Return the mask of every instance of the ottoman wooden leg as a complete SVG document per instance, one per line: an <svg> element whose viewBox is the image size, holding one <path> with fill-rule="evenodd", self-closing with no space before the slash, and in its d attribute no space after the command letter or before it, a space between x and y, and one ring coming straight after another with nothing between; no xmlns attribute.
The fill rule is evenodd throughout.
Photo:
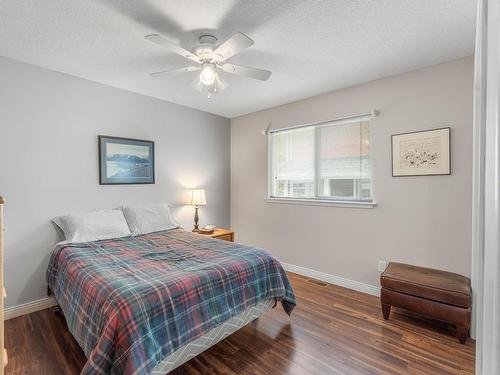
<svg viewBox="0 0 500 375"><path fill-rule="evenodd" d="M458 339L461 344L465 344L468 336L468 332L469 330L467 326L459 325L457 327L457 335Z"/></svg>
<svg viewBox="0 0 500 375"><path fill-rule="evenodd" d="M390 319L389 318L390 313L391 309L391 305L386 303L381 302L383 303L381 303L382 308L383 318L386 320Z"/></svg>

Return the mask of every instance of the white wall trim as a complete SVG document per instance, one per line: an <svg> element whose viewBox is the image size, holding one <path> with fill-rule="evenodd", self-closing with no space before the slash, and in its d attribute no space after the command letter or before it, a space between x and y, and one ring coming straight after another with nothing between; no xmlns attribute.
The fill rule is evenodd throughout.
<svg viewBox="0 0 500 375"><path fill-rule="evenodd" d="M53 297L46 297L37 300L22 304L10 307L4 309L4 320L12 319L13 318L28 314L55 306L57 303Z"/></svg>
<svg viewBox="0 0 500 375"><path fill-rule="evenodd" d="M350 201L329 200L319 199L313 199L291 198L270 197L266 197L265 201L269 203L288 204L294 204L312 206L331 206L336 207L359 208L374 208L377 204L374 202Z"/></svg>
<svg viewBox="0 0 500 375"><path fill-rule="evenodd" d="M371 285L315 270L287 263L281 262L285 270L309 277L332 284L351 289L375 296L380 296L380 287ZM11 319L55 306L58 305L54 297L46 297L31 302L9 307L4 309L4 319L7 320Z"/></svg>
<svg viewBox="0 0 500 375"><path fill-rule="evenodd" d="M486 9L480 0L477 9L477 17L474 70L474 105L473 146L472 205L472 240L471 265L472 309L470 335L474 340L481 335L482 325L483 285L484 263L484 222L485 208L484 204L485 194L485 162L486 122L486 61L485 57L486 47L483 26L486 14ZM476 356L476 368L480 367L481 358ZM476 349L480 349L480 343L476 342Z"/></svg>
<svg viewBox="0 0 500 375"><path fill-rule="evenodd" d="M309 277L332 284L351 289L368 294L375 296L380 296L380 287L352 280L338 276L307 268L287 263L281 262L282 265L285 270Z"/></svg>
<svg viewBox="0 0 500 375"><path fill-rule="evenodd" d="M482 99L485 101L484 116L485 141L484 166L484 231L483 268L482 283L482 303L477 312L481 314L482 328L477 335L476 355L477 361L476 374L481 375L500 374L500 230L500 90L500 3L496 0L482 0L483 13L481 19L481 53L486 62L485 69L481 69L481 74L485 74L486 90Z"/></svg>
<svg viewBox="0 0 500 375"><path fill-rule="evenodd" d="M380 287L371 285L315 270L287 263L281 262L285 270L309 277L332 284L355 290L361 292L376 296L380 296ZM57 303L53 297L46 297L37 300L14 306L9 307L4 309L4 319L7 320L11 319L55 306Z"/></svg>

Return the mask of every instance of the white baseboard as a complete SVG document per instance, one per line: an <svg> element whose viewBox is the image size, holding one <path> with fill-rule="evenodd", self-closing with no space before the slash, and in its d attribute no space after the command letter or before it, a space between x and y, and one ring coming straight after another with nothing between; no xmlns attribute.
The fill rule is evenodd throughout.
<svg viewBox="0 0 500 375"><path fill-rule="evenodd" d="M332 284L351 289L361 292L376 296L380 296L380 287L371 285L330 274L299 266L287 263L281 262L285 270L309 277Z"/></svg>
<svg viewBox="0 0 500 375"><path fill-rule="evenodd" d="M282 262L284 269L295 273L329 283L372 295L376 296L380 296L380 287L375 286L352 280L338 276L333 275L311 269L291 264ZM54 297L46 297L34 301L15 306L9 307L4 309L4 319L7 320L55 306L57 304Z"/></svg>
<svg viewBox="0 0 500 375"><path fill-rule="evenodd" d="M57 304L54 297L46 297L37 300L15 306L9 307L4 309L4 320L10 319L24 315L41 310L55 306Z"/></svg>

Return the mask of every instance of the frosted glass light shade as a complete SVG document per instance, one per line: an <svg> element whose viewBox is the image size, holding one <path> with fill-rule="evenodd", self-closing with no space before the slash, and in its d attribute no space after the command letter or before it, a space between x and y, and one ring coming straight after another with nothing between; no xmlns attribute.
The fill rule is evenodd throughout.
<svg viewBox="0 0 500 375"><path fill-rule="evenodd" d="M190 189L189 193L189 197L188 204L193 206L197 206L206 205L206 201L205 190L196 188L194 189Z"/></svg>
<svg viewBox="0 0 500 375"><path fill-rule="evenodd" d="M213 84L215 80L216 76L216 73L214 67L210 64L206 64L202 69L202 70L200 74L200 80L204 85L209 86Z"/></svg>

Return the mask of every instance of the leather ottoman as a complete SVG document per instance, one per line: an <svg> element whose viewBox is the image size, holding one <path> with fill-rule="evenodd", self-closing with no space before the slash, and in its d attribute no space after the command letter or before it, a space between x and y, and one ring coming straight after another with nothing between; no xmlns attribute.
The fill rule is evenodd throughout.
<svg viewBox="0 0 500 375"><path fill-rule="evenodd" d="M381 289L381 302L384 319L388 319L392 306L406 309L447 323L456 325L458 340L464 345L468 336L470 326L471 306L471 291L470 280L466 277L453 273L399 263L391 262L380 277Z"/></svg>

